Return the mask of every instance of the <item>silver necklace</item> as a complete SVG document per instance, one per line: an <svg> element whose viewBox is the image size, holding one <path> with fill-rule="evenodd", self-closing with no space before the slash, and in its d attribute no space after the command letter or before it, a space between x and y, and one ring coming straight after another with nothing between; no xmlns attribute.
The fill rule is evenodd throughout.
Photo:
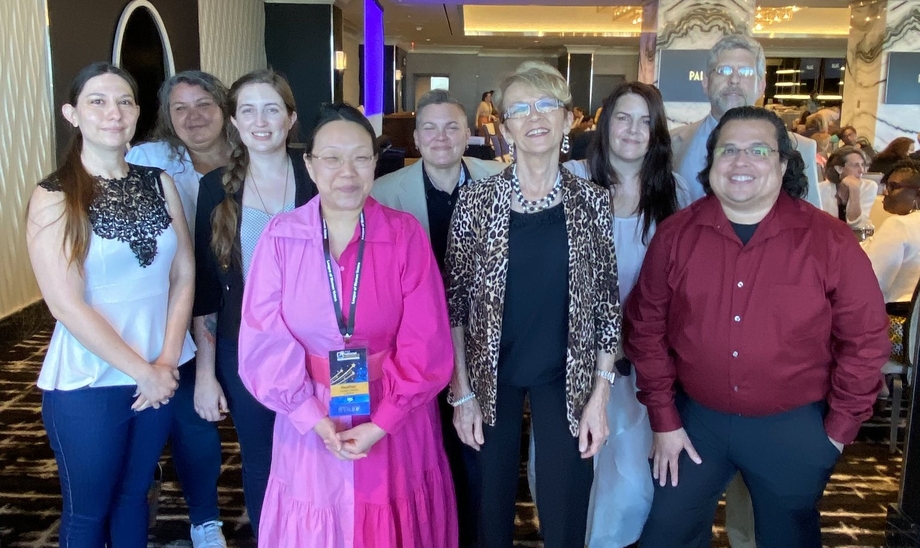
<svg viewBox="0 0 920 548"><path fill-rule="evenodd" d="M290 164L286 162L285 171L285 180L284 193L281 206L279 211L273 213L268 210L259 190L258 185L251 170L247 166L247 169L249 176L253 182L253 187L262 206L263 211L267 214L273 216L284 210L288 190L289 176L290 171L289 168Z"/></svg>
<svg viewBox="0 0 920 548"><path fill-rule="evenodd" d="M527 213L532 213L546 210L552 206L562 186L561 172L558 172L556 182L548 194L543 198L536 200L529 200L524 197L516 171L516 165L512 172L512 188L521 207Z"/></svg>

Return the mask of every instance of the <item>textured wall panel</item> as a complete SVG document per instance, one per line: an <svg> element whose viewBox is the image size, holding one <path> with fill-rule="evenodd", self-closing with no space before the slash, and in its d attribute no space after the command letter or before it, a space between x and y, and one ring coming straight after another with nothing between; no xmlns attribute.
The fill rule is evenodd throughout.
<svg viewBox="0 0 920 548"><path fill-rule="evenodd" d="M5 316L40 298L32 272L26 249L24 211L32 190L40 179L53 169L52 113L46 43L48 38L45 11L45 0L0 1L0 34L3 38L0 50L0 317Z"/></svg>
<svg viewBox="0 0 920 548"><path fill-rule="evenodd" d="M229 87L234 80L252 70L266 67L265 40L265 16L263 0L199 0L200 41L201 45L201 69L216 75Z"/></svg>

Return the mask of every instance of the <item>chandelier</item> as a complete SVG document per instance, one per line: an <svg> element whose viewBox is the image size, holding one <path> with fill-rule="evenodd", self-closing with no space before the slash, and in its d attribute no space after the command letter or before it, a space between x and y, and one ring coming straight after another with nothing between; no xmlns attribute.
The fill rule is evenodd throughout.
<svg viewBox="0 0 920 548"><path fill-rule="evenodd" d="M754 30L759 31L772 24L788 21L792 18L795 13L801 9L800 7L793 5L782 7L769 7L765 8L760 6L756 7Z"/></svg>
<svg viewBox="0 0 920 548"><path fill-rule="evenodd" d="M597 6L598 13L605 12L611 12L611 21L615 21L623 19L628 20L634 25L636 25L642 22L642 18L643 10L642 6Z"/></svg>

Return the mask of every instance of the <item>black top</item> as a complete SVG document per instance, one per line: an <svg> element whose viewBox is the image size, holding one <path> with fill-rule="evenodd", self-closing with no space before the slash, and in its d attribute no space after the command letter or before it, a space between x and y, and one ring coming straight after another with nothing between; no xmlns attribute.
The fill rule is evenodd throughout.
<svg viewBox="0 0 920 548"><path fill-rule="evenodd" d="M741 241L743 245L747 245L747 244L753 236L760 223L750 224L740 224L732 222L730 223L736 234Z"/></svg>
<svg viewBox="0 0 920 548"><path fill-rule="evenodd" d="M460 181L454 188L453 192L449 194L435 187L431 181L423 165L422 169L428 216L431 243L434 254L441 272L445 273L445 260L449 228L454 209L458 199L460 187L469 182L471 178L468 168L461 159L462 172Z"/></svg>
<svg viewBox="0 0 920 548"><path fill-rule="evenodd" d="M569 250L564 207L560 204L544 211L530 214L510 212L509 256L498 365L498 380L500 384L523 387L548 383L565 376L566 358L569 332L568 311L568 272Z"/></svg>
<svg viewBox="0 0 920 548"><path fill-rule="evenodd" d="M229 268L225 270L219 267L210 245L212 235L211 222L212 212L225 197L222 181L224 168L219 168L203 176L200 182L195 227L196 284L193 316L201 316L218 312L217 337L235 342L238 340L244 284L239 234L242 215L239 217L233 255ZM292 161L295 180L295 206L299 207L307 202L317 194L316 186L308 175L301 150L287 149ZM242 200L242 187L234 198L240 205Z"/></svg>

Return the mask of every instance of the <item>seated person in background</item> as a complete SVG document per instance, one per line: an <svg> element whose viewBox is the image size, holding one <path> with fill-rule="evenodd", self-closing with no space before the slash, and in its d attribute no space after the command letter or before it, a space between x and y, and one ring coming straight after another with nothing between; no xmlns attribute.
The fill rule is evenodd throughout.
<svg viewBox="0 0 920 548"><path fill-rule="evenodd" d="M868 216L876 196L878 187L874 181L862 178L866 170L867 156L861 149L850 146L843 146L835 151L828 160L825 170L826 180L819 184L822 207L826 212L848 223L852 229L864 228L868 222Z"/></svg>
<svg viewBox="0 0 920 548"><path fill-rule="evenodd" d="M481 102L477 109L476 116L476 128L484 124L497 121L497 117L494 113L494 109L492 103L492 90L482 93Z"/></svg>
<svg viewBox="0 0 920 548"><path fill-rule="evenodd" d="M913 139L906 137L898 137L891 141L885 149L878 153L872 161L868 170L870 172L877 172L886 175L890 172L894 165L900 161L909 159L909 154L913 152L914 148L914 143Z"/></svg>
<svg viewBox="0 0 920 548"><path fill-rule="evenodd" d="M883 206L886 211L892 214L877 230L874 236L862 243L863 247L870 259L886 303L905 303L909 302L920 279L920 161L912 160L904 160L896 164L888 174L883 177L884 195Z"/></svg>
<svg viewBox="0 0 920 548"><path fill-rule="evenodd" d="M918 160L920 160L920 150L917 150L909 155L911 159ZM920 133L918 133L917 136L917 142L920 143Z"/></svg>
<svg viewBox="0 0 920 548"><path fill-rule="evenodd" d="M867 140L860 138L854 126L849 125L844 127L839 131L838 136L844 145L860 148L867 156L869 160L876 155L876 153Z"/></svg>

